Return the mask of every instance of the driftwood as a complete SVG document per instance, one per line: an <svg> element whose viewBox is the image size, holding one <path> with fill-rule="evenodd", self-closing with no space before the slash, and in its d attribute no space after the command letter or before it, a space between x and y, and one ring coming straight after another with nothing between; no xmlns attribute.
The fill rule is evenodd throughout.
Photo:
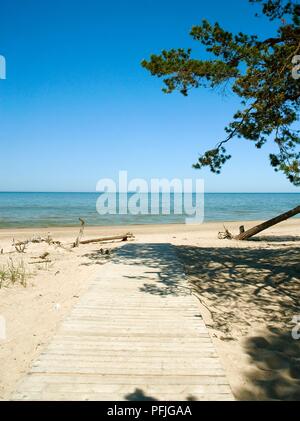
<svg viewBox="0 0 300 421"><path fill-rule="evenodd" d="M110 241L119 240L123 241L127 241L130 239L134 238L134 235L131 233L127 233L123 235L117 235L108 237L104 237L93 239L80 241L79 244L86 244Z"/></svg>
<svg viewBox="0 0 300 421"><path fill-rule="evenodd" d="M42 255L35 257L31 257L31 259L46 259L49 255L50 253L48 252L43 253Z"/></svg>
<svg viewBox="0 0 300 421"><path fill-rule="evenodd" d="M28 262L29 265L33 264L37 264L50 263L53 261L49 260L40 260L42 261L38 261Z"/></svg>
<svg viewBox="0 0 300 421"><path fill-rule="evenodd" d="M45 242L49 245L55 245L60 246L62 242L58 241L54 241L50 235L49 233L47 236L48 237L34 237L31 239L22 241L14 242L14 239L13 241L13 245L16 246L25 246L31 243L36 244L42 243Z"/></svg>
<svg viewBox="0 0 300 421"><path fill-rule="evenodd" d="M108 249L102 249L101 247L100 252L101 253L99 254L108 256L110 255L112 251Z"/></svg>
<svg viewBox="0 0 300 421"><path fill-rule="evenodd" d="M25 245L25 246L31 242L30 240L20 241L15 242L14 238L13 241L12 245L15 246L21 246Z"/></svg>
<svg viewBox="0 0 300 421"><path fill-rule="evenodd" d="M15 243L14 238L13 240L13 244L15 248L18 253L25 253L26 247L27 244L25 243Z"/></svg>
<svg viewBox="0 0 300 421"><path fill-rule="evenodd" d="M274 218L256 226L246 231L245 231L240 228L240 233L238 236L234 237L236 240L246 240L263 231L270 227L275 225L292 217L300 213L300 206L297 206L297 207Z"/></svg>
<svg viewBox="0 0 300 421"><path fill-rule="evenodd" d="M224 227L224 232L219 232L218 234L218 238L221 239L232 239L233 237L233 236L225 226Z"/></svg>
<svg viewBox="0 0 300 421"><path fill-rule="evenodd" d="M102 237L93 239L86 240L82 240L83 234L84 233L85 221L81 218L79 218L80 224L81 224L79 233L74 243L72 243L72 248L80 247L78 246L81 244L87 244L94 243L111 241L116 240L126 241L131 238L135 238L134 237L132 233L127 233L123 235L119 235L106 237Z"/></svg>
<svg viewBox="0 0 300 421"><path fill-rule="evenodd" d="M81 238L83 237L85 222L82 218L79 218L80 224L81 224L79 233L74 243L73 242L73 246L74 248L79 246Z"/></svg>

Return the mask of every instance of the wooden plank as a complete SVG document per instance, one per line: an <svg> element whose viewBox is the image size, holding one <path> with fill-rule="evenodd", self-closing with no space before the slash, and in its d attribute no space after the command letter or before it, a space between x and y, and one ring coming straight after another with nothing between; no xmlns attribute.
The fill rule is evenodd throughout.
<svg viewBox="0 0 300 421"><path fill-rule="evenodd" d="M114 263L113 259L102 268L101 274L91 281L89 290L85 293L59 328L50 343L33 363L29 373L25 376L12 396L12 400L126 400L136 396L137 388L146 396L158 400L233 400L232 394L223 369L200 313L197 300L190 292L181 267L171 245L150 245L152 258L147 257L144 262L141 248L134 246L135 253L131 252L133 246L128 244L120 249L120 256ZM146 292L145 284L149 284L160 291L166 286L166 294L151 294L151 288ZM131 257L124 257L127 251ZM159 273L167 268L167 273ZM158 263L163 259L165 264Z"/></svg>
<svg viewBox="0 0 300 421"><path fill-rule="evenodd" d="M94 373L90 374L67 373L63 374L51 373L29 373L23 381L30 388L34 385L40 385L41 381L45 384L53 383L61 383L63 384L68 383L75 384L79 383L92 384L101 384L108 385L106 384L121 385L135 385L140 387L151 384L162 385L198 385L215 384L228 385L227 379L222 375L207 375L177 376L179 375L169 376L165 375L159 377L151 375L140 376L134 375L119 375L121 374L113 375L106 375L102 374L96 375Z"/></svg>
<svg viewBox="0 0 300 421"><path fill-rule="evenodd" d="M55 392L52 393L44 391L40 392L16 393L16 400L29 401L37 401L41 400L54 401L102 401L112 401L112 394L114 397L113 401L122 401L133 400L136 395L136 390L133 390L126 394L110 393L84 393L80 392L74 393L67 392L63 393ZM157 400L164 401L188 401L192 400L203 401L232 401L233 399L232 395L227 393L221 394L194 394L188 393L184 397L182 393L178 394L173 393L165 394L160 393L155 396L148 396L144 393L142 393L142 397L148 398L155 401Z"/></svg>
<svg viewBox="0 0 300 421"><path fill-rule="evenodd" d="M98 384L80 383L74 384L57 382L55 383L46 383L44 391L52 393L58 392L63 393L79 393L119 393L124 394L128 393L128 385L104 384ZM194 393L201 394L208 393L206 394L219 393L230 393L230 389L228 385L218 385L213 384L203 385L191 385L187 384L183 385L167 385L172 387L172 392L177 394L181 393L183 394ZM140 385L146 394L164 393L166 389L166 385L149 385ZM27 392L39 392L39 384L31 385Z"/></svg>
<svg viewBox="0 0 300 421"><path fill-rule="evenodd" d="M217 355L213 347L209 347L201 348L199 349L193 348L187 356L185 355L186 347L181 347L175 350L170 347L158 348L157 346L154 351L152 347L140 347L136 349L133 348L129 349L124 346L115 346L103 348L99 348L79 346L75 346L72 348L56 347L52 347L47 348L47 353L53 353L67 355L74 353L76 355L94 353L98 355L129 355L146 355L144 356L150 355L165 356L166 354L170 354L170 358L183 354L187 358L194 358L196 357L201 358L200 355L206 355L206 353Z"/></svg>

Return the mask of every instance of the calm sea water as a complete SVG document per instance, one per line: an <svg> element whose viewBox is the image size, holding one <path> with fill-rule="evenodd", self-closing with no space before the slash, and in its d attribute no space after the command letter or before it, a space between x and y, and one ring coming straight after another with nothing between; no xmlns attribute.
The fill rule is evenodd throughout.
<svg viewBox="0 0 300 421"><path fill-rule="evenodd" d="M100 193L0 193L0 228L11 227L40 227L63 226L78 226L78 218L82 217L90 225L110 225L170 223L184 223L184 216L176 215L110 215L100 216L96 210L96 202ZM300 193L207 193L205 197L205 221L239 221L267 219L300 205Z"/></svg>

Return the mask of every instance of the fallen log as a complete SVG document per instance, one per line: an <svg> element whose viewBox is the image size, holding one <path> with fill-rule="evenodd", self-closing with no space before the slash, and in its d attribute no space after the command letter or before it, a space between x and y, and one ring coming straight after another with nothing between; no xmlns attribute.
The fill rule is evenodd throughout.
<svg viewBox="0 0 300 421"><path fill-rule="evenodd" d="M97 238L95 239L83 240L78 243L82 244L86 244L110 241L119 240L124 241L128 241L128 239L130 239L134 238L134 235L131 233L127 233L123 235L118 235L114 236Z"/></svg>
<svg viewBox="0 0 300 421"><path fill-rule="evenodd" d="M53 261L49 260L41 260L43 261L38 261L28 262L29 265L33 264L37 264L50 263Z"/></svg>
<svg viewBox="0 0 300 421"><path fill-rule="evenodd" d="M31 259L46 259L46 257L48 257L50 253L48 252L43 253L42 255L35 257L31 257Z"/></svg>
<svg viewBox="0 0 300 421"><path fill-rule="evenodd" d="M297 206L297 207L274 218L256 226L244 232L243 233L241 229L239 235L235 237L233 237L237 240L246 240L263 231L270 227L288 219L300 213L300 206Z"/></svg>

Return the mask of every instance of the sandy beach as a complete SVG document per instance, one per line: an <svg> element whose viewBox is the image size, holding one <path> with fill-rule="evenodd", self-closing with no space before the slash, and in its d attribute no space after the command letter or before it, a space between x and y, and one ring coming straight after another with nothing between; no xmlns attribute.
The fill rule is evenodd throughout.
<svg viewBox="0 0 300 421"><path fill-rule="evenodd" d="M223 240L218 239L218 232L223 230L223 223L208 223L201 225L147 225L120 227L86 227L83 239L88 239L131 232L135 235L134 243L169 243L175 245L178 258L183 262L188 280L199 300L200 309L227 374L235 398L255 400L268 399L300 399L300 384L299 341L293 340L291 334L293 317L300 314L299 303L300 219L292 219L271 228L249 241ZM86 289L87 280L99 274L112 254L101 254L100 249L113 249L125 244L117 241L104 244L93 243L70 248L78 233L78 228L52 228L50 232L52 239L62 244L29 243L23 253L18 253L12 243L36 237L47 237L49 229L1 229L0 234L0 269L12 263L16 266L20 263L26 272L25 284L16 283L2 286L0 290L0 314L6 321L6 339L0 341L0 400L8 399L20 378L27 372L32 361L48 343L59 325ZM238 233L240 222L225 223L230 232ZM244 224L247 229L257 223L252 221Z"/></svg>

